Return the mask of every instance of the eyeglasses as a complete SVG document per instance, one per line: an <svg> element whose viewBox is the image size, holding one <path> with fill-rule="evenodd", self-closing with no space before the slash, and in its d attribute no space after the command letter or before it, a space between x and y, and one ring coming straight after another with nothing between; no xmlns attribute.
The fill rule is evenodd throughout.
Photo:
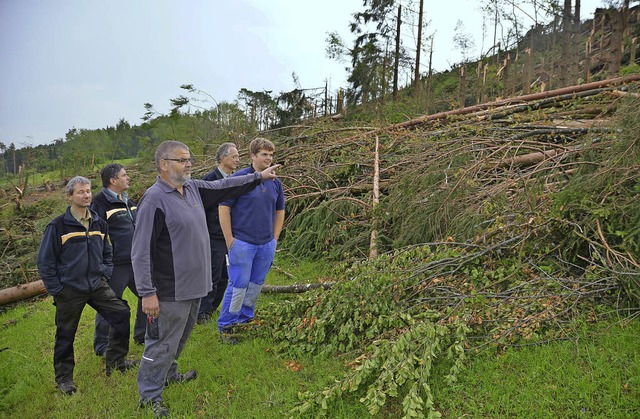
<svg viewBox="0 0 640 419"><path fill-rule="evenodd" d="M194 163L194 159L192 158L178 158L180 159L172 158L163 158L163 160L179 162L180 164L185 165L189 162L192 164Z"/></svg>

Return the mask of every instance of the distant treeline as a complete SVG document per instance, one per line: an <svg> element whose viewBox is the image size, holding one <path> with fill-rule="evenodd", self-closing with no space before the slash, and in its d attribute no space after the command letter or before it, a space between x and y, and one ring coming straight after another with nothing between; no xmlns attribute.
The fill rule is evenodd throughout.
<svg viewBox="0 0 640 419"><path fill-rule="evenodd" d="M123 118L115 125L100 129L70 129L64 138L56 139L50 144L17 148L14 143L7 145L0 141L0 176L16 177L26 172L36 173L59 172L61 178L86 171L94 166L117 160L135 157L153 159L153 152L160 142L173 139L185 142L197 158L215 152L214 146L226 141L244 143L246 137L259 131L293 125L302 120L331 113L335 108L325 88L315 89L297 89L271 96L271 92L253 92L242 88L235 103L217 102L210 95L190 85L182 85L189 95L170 99L172 107L167 115L156 111L151 103L144 104L146 111L140 125L132 125Z"/></svg>

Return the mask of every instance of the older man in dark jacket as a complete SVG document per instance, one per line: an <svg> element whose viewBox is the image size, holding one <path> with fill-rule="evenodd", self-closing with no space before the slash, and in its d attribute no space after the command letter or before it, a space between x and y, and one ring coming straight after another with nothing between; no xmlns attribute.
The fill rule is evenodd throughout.
<svg viewBox="0 0 640 419"><path fill-rule="evenodd" d="M87 303L103 316L113 328L105 354L107 375L111 375L112 370L125 371L136 366L137 362L125 359L129 349L130 313L128 305L121 299L117 297L107 282L112 273L112 249L107 238L107 224L89 209L92 195L90 181L84 177L76 176L69 181L66 187L67 197L71 204L64 213L53 220L46 228L37 259L38 270L48 292L53 298L56 309L56 332L54 350L54 368L58 387L62 393L70 395L76 392L76 385L73 380L74 362L74 340L83 309Z"/></svg>

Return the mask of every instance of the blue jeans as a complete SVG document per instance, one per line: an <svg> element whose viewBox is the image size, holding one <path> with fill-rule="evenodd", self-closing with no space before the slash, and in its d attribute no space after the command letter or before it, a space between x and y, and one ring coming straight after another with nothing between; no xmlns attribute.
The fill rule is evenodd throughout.
<svg viewBox="0 0 640 419"><path fill-rule="evenodd" d="M225 293L218 321L218 327L221 331L225 327L248 322L254 318L256 301L260 293L267 274L274 260L277 243L275 239L262 245L255 245L236 239L228 251L229 263L228 269L229 283Z"/></svg>

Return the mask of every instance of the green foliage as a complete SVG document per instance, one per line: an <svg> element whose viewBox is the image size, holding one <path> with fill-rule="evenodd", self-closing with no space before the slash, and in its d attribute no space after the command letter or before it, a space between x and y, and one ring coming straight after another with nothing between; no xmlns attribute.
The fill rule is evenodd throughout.
<svg viewBox="0 0 640 419"><path fill-rule="evenodd" d="M286 240L284 245L290 253L298 257L312 255L316 258L324 258L339 259L359 258L364 255L357 250L366 247L370 232L360 203L349 200L333 200L323 202L315 207L303 212L299 216L294 218L287 227Z"/></svg>
<svg viewBox="0 0 640 419"><path fill-rule="evenodd" d="M607 149L599 153L592 153L589 157L592 164L583 166L580 176L573 178L562 191L553 195L553 210L552 214L558 233L554 239L558 244L564 258L577 261L589 261L620 273L617 277L627 293L636 303L640 300L640 283L629 270L633 265L633 256L640 254L640 202L637 197L640 192L640 179L638 169L640 161L640 142L637 137L637 133L640 128L640 118L636 111L640 104L639 100L629 100L622 108L617 117L617 121L620 131Z"/></svg>
<svg viewBox="0 0 640 419"><path fill-rule="evenodd" d="M637 63L633 63L625 66L622 66L620 70L620 75L623 76L640 73L640 67Z"/></svg>
<svg viewBox="0 0 640 419"><path fill-rule="evenodd" d="M432 367L445 368L450 372L436 379L454 383L464 368L467 350L477 344L498 349L516 343L560 338L567 330L556 327L584 308L571 297L578 288L588 295L597 284L598 271L583 279L562 277L564 267L548 259L545 265L524 263L519 259L517 247L502 246L492 250L450 243L437 246L413 246L366 261L340 265L330 276L338 281L330 290L307 293L289 304L272 305L265 320L270 336L278 342L277 349L293 356L318 355L343 357L352 370L323 390L304 393L293 414L319 414L347 394L357 394L372 415L391 408L389 400L401 399L403 417L437 416L431 387L434 383Z"/></svg>

